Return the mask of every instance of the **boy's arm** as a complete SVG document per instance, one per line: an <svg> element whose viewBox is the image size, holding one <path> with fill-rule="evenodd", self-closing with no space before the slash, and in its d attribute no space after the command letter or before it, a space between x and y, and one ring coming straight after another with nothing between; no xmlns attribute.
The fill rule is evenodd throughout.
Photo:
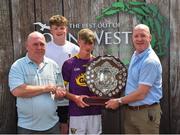
<svg viewBox="0 0 180 135"><path fill-rule="evenodd" d="M67 91L66 92L66 96L65 97L70 100L71 100L77 104L77 106L81 107L82 108L89 106L89 105L84 102L83 99L84 98L89 96L83 95L77 95L70 93Z"/></svg>

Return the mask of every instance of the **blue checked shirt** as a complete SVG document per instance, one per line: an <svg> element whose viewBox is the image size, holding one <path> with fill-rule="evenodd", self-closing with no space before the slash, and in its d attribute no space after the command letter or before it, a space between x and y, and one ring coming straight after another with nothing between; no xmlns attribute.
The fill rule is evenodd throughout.
<svg viewBox="0 0 180 135"><path fill-rule="evenodd" d="M139 54L134 53L131 60L128 71L128 77L126 86L125 91L125 95L127 95L136 90L137 90L138 86L138 85L142 84L147 85L151 87L149 92L145 98L144 100L138 101L131 103L128 104L131 106L137 106L147 104L152 104L156 102L159 103L161 98L162 98L162 69L161 64L159 59L151 47L149 47L143 52Z"/></svg>
<svg viewBox="0 0 180 135"><path fill-rule="evenodd" d="M47 130L54 126L58 121L58 117L56 111L57 107L56 105L56 101L53 100L50 93L45 93L40 95L29 98L27 98L17 97L17 101L16 103L18 115L18 126L27 129L40 131ZM39 67L29 59L27 55L26 56L16 61L12 66L10 70L9 77L9 82L10 90L12 91L17 87L23 84L32 85L38 86L50 84L57 84L61 83L63 84L62 76L60 72L59 66L53 61L45 57L44 56L44 61L41 63Z"/></svg>

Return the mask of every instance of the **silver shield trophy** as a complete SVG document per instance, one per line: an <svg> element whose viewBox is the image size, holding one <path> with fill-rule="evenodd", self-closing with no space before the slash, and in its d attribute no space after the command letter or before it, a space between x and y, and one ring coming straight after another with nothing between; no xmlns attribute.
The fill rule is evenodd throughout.
<svg viewBox="0 0 180 135"><path fill-rule="evenodd" d="M86 82L90 90L91 91L97 95L98 96L86 98L84 100L87 104L92 105L104 105L105 102L114 97L122 92L125 86L127 77L127 70L125 66L120 60L119 58L115 58L114 56L99 56L87 66L86 71Z"/></svg>

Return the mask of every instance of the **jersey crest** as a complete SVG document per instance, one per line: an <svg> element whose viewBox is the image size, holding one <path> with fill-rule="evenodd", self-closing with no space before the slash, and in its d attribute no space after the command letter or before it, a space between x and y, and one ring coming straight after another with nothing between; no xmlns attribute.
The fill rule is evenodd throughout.
<svg viewBox="0 0 180 135"><path fill-rule="evenodd" d="M85 75L86 74L82 73L78 76L77 77L75 80L76 80L76 84L80 86L85 86L83 87L87 86L85 79Z"/></svg>

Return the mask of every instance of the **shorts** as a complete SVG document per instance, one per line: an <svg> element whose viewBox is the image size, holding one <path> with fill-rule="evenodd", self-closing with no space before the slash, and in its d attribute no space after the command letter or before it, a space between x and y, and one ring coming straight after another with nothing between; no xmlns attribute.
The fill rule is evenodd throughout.
<svg viewBox="0 0 180 135"><path fill-rule="evenodd" d="M102 132L102 124L101 115L89 115L85 116L70 116L69 129L69 133L70 135L73 134L101 134Z"/></svg>
<svg viewBox="0 0 180 135"><path fill-rule="evenodd" d="M57 112L59 117L59 122L62 123L68 123L68 118L69 120L68 115L68 106L58 106Z"/></svg>

